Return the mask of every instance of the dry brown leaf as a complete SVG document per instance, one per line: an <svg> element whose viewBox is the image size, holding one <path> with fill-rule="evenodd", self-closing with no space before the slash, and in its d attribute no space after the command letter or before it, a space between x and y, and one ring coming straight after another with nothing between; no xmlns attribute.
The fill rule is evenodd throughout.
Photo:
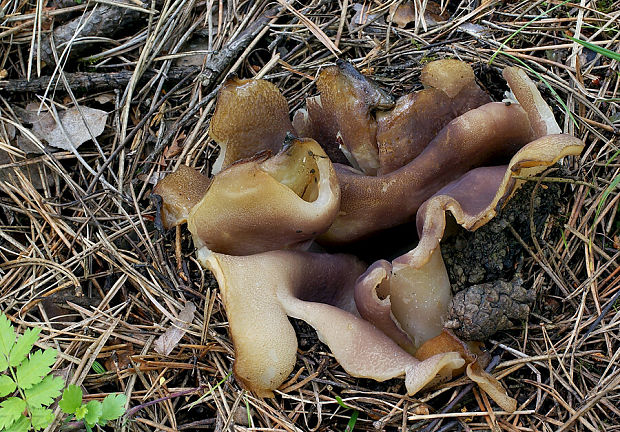
<svg viewBox="0 0 620 432"><path fill-rule="evenodd" d="M65 150L76 149L85 142L92 139L91 134L96 137L103 133L107 119L108 113L104 111L83 106L78 109L76 106L60 112L58 122L50 112L43 112L37 116L35 112L30 112L31 116L30 119L33 126L32 132L39 138L47 142L51 146Z"/></svg>
<svg viewBox="0 0 620 432"><path fill-rule="evenodd" d="M159 337L154 343L154 348L157 353L164 355L169 355L177 345L185 334L187 329L192 321L197 307L191 302L187 302L185 306L178 316L164 334Z"/></svg>

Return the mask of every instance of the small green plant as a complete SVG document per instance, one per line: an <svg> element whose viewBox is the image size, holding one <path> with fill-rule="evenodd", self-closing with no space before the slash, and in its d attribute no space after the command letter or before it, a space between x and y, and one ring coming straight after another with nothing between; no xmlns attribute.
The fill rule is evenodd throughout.
<svg viewBox="0 0 620 432"><path fill-rule="evenodd" d="M62 398L59 402L59 406L64 413L74 415L77 420L83 420L87 430L89 431L97 424L104 427L108 421L117 419L124 414L125 410L126 396L123 394L112 394L105 397L102 402L93 400L85 404L82 403L82 390L77 385L70 385L64 390Z"/></svg>
<svg viewBox="0 0 620 432"><path fill-rule="evenodd" d="M51 368L56 361L57 353L55 349L47 349L31 352L39 337L40 329L28 329L19 338L6 315L0 313L0 398L4 399L0 404L0 432L17 432L38 431L50 425L54 419L54 413L49 407L60 395L65 383L62 378L51 375ZM64 412L75 416L79 420L83 420L88 430L96 424L105 425L107 421L119 418L125 411L126 396L122 394L118 395L108 395L102 402L92 401L82 405L82 391L78 386L70 385L65 389L59 405Z"/></svg>
<svg viewBox="0 0 620 432"><path fill-rule="evenodd" d="M351 409L353 412L348 422L346 427L345 432L353 432L355 427L356 422L359 415L359 411L345 404L340 396L336 396L335 398L336 400L339 405L347 410Z"/></svg>
<svg viewBox="0 0 620 432"><path fill-rule="evenodd" d="M0 403L0 431L13 432L35 430L39 430L51 424L54 418L52 410L48 408L60 394L65 382L62 378L50 375L51 369L56 359L56 350L52 349L38 350L31 353L32 348L39 337L40 329L30 329L25 331L23 335L16 337L16 332L8 319L4 314L0 314L0 372L0 397L8 397Z"/></svg>

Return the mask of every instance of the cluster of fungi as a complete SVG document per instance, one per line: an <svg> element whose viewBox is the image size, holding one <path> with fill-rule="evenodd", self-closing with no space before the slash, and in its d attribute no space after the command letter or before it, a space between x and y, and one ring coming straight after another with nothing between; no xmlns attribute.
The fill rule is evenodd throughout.
<svg viewBox="0 0 620 432"><path fill-rule="evenodd" d="M442 327L452 293L439 245L444 234L447 210L464 229L475 230L490 220L528 176L536 175L566 156L580 154L583 142L562 132L536 86L522 69L509 67L502 72L511 91L509 100L495 102L477 85L472 68L464 62L449 59L428 63L420 73L424 89L395 99L345 61L322 68L316 83L318 95L306 99L306 107L297 111L291 121L286 100L274 85L264 80L229 79L221 88L209 132L221 148L210 178L185 165L159 182L152 193L162 196L162 219L165 229L187 222L201 264L212 272L218 282L235 349L234 375L244 387L268 398L290 375L296 363L297 338L288 317L300 319L311 325L349 375L382 381L404 375L408 395L464 372L506 410L513 411L517 403L487 371L479 341L464 341ZM415 220L419 239L414 249L391 261L379 260L369 266L353 255L307 252L314 242L329 250L373 235L381 242L380 231Z"/></svg>

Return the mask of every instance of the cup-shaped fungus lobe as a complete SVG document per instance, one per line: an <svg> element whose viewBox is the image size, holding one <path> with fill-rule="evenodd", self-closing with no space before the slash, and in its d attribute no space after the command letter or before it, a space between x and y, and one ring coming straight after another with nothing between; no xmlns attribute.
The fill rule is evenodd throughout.
<svg viewBox="0 0 620 432"><path fill-rule="evenodd" d="M377 261L358 279L355 289L356 304L362 317L380 328L396 342L411 353L422 344L423 352L436 354L443 349L454 351L454 345L444 343L445 337L441 337L443 323L451 297L450 285L439 247L446 223L446 212L450 211L457 223L468 229L475 229L485 224L494 216L497 208L506 202L523 181L522 177L534 176L566 155L578 155L584 147L579 139L566 135L549 135L533 141L517 152L508 165L476 168L440 190L423 204L418 211L417 223L420 240L416 248L391 262ZM477 366L470 363L466 372L506 410L515 410L515 401L507 396L501 385Z"/></svg>
<svg viewBox="0 0 620 432"><path fill-rule="evenodd" d="M490 103L459 116L444 127L419 156L400 169L381 176L366 176L341 165L336 165L342 196L340 213L329 230L320 239L326 243L342 243L355 240L374 232L404 223L414 216L420 205L442 187L461 176L474 167L507 162L513 154L531 140L532 133L527 115L518 104Z"/></svg>
<svg viewBox="0 0 620 432"><path fill-rule="evenodd" d="M522 178L536 175L566 156L580 154L583 148L583 142L577 138L564 134L544 136L531 142L515 154L507 166L481 167L473 170L440 190L420 207L416 219L420 240L417 247L407 255L412 262L425 262L431 252L436 249L443 235L446 223L445 214L449 210L457 223L470 231L482 226L495 216L498 207L504 205L518 187L524 182Z"/></svg>
<svg viewBox="0 0 620 432"><path fill-rule="evenodd" d="M503 77L507 81L512 93L528 114L529 119L533 129L536 138L551 134L560 134L561 130L554 117L551 109L543 99L534 82L529 78L524 70L516 67L508 67L503 70Z"/></svg>
<svg viewBox="0 0 620 432"><path fill-rule="evenodd" d="M442 318L447 312L451 297L450 285L446 269L443 262L439 248L436 249L425 263L412 265L401 258L396 265L383 260L376 262L358 279L355 290L356 303L362 317L366 319L382 330L403 348L412 353L424 342L439 335L443 330Z"/></svg>
<svg viewBox="0 0 620 432"><path fill-rule="evenodd" d="M307 111L301 111L294 117L294 126L301 136L313 137L323 145L330 156L336 148L342 146L342 150L354 166L371 175L375 174L379 166L378 151L376 141L377 125L372 111L378 109L390 109L393 105L393 99L375 84L362 75L350 63L338 61L336 66L329 66L322 70L317 81L318 96L307 99Z"/></svg>
<svg viewBox="0 0 620 432"><path fill-rule="evenodd" d="M451 377L452 371L463 366L465 362L457 352L440 353L421 362L401 348L373 325L357 316L352 292L356 279L366 267L352 256L319 254L294 251L275 251L241 257L213 253L204 248L198 251L199 261L214 273L221 290L235 348L235 374L244 386L262 396L269 396L291 373L295 364L297 341L287 315L305 321L316 329L319 339L327 345L343 368L352 376L374 379L380 381L405 375L405 383L409 394L413 394L441 377Z"/></svg>
<svg viewBox="0 0 620 432"><path fill-rule="evenodd" d="M457 116L451 100L443 91L435 89L426 89L400 97L391 111L377 112L377 141L380 165L378 175L387 174L405 165L419 155L444 126Z"/></svg>
<svg viewBox="0 0 620 432"><path fill-rule="evenodd" d="M205 246L213 251L234 255L243 255L278 249L303 248L317 235L327 230L336 216L340 202L340 190L332 164L319 145L313 139L295 139L291 137L279 153L271 157L264 153L235 164L213 177L209 188L200 201L192 208L187 219L189 229L198 248Z"/></svg>
<svg viewBox="0 0 620 432"><path fill-rule="evenodd" d="M417 225L420 238L418 245L412 250L389 263L382 260L375 263L358 279L355 290L356 304L361 315L391 336L398 343L407 347L406 340L400 332L404 333L414 341L416 346L440 334L443 325L437 323L446 312L451 297L449 282L440 252L439 243L443 237L446 221L445 212L450 211L458 224L472 231L490 220L495 214L497 207L504 204L524 180L515 178L535 175L565 156L580 154L584 144L578 139L568 135L550 135L531 142L517 153L508 165L477 168L441 189L421 206L417 216ZM410 313L405 304L413 305L419 313ZM394 320L392 325L387 318Z"/></svg>
<svg viewBox="0 0 620 432"><path fill-rule="evenodd" d="M218 172L238 160L252 157L258 150L271 150L274 154L279 150L287 133L293 131L292 124L289 118L287 102L276 86L265 80L231 78L224 83L218 94L215 111L210 123L210 134L220 147L220 153L213 167L213 174Z"/></svg>

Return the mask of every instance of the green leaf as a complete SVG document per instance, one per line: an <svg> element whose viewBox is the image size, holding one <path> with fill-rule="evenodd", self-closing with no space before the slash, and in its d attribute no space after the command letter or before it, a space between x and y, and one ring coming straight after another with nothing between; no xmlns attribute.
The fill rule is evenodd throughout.
<svg viewBox="0 0 620 432"><path fill-rule="evenodd" d="M101 416L102 412L102 403L98 401L94 400L89 402L86 406L87 410L88 410L84 418L85 423L92 428L99 420Z"/></svg>
<svg viewBox="0 0 620 432"><path fill-rule="evenodd" d="M604 48L586 41L581 40L567 35L568 38L573 41L589 49L594 52L615 60L620 61L620 53Z"/></svg>
<svg viewBox="0 0 620 432"><path fill-rule="evenodd" d="M87 413L87 409L86 405L82 405L76 409L75 413L76 419L80 420L84 418Z"/></svg>
<svg viewBox="0 0 620 432"><path fill-rule="evenodd" d="M2 355L0 355L0 373L6 371L8 367L8 362L6 357Z"/></svg>
<svg viewBox="0 0 620 432"><path fill-rule="evenodd" d="M47 375L51 372L51 367L54 363L56 359L56 349L47 349L43 351L38 350L33 354L19 366L16 369L18 386L23 389L27 389L42 381L43 377Z"/></svg>
<svg viewBox="0 0 620 432"><path fill-rule="evenodd" d="M30 428L31 424L30 419L26 417L22 414L18 420L13 423L9 428L3 430L2 432L26 432L30 431Z"/></svg>
<svg viewBox="0 0 620 432"><path fill-rule="evenodd" d="M18 338L10 353L10 366L16 367L24 361L31 350L35 342L38 340L39 334L41 330L37 328L26 330L23 335Z"/></svg>
<svg viewBox="0 0 620 432"><path fill-rule="evenodd" d="M54 415L52 410L47 408L35 408L30 410L32 426L35 431L42 429L48 426L52 423L54 419Z"/></svg>
<svg viewBox="0 0 620 432"><path fill-rule="evenodd" d="M127 400L126 395L121 393L122 394L113 394L106 396L102 402L102 411L99 422L100 425L105 425L107 421L117 419L125 413L125 405Z"/></svg>
<svg viewBox="0 0 620 432"><path fill-rule="evenodd" d="M64 391L61 399L58 404L62 411L66 414L71 414L75 413L77 409L81 406L82 400L82 391L80 387L76 385L69 385Z"/></svg>
<svg viewBox="0 0 620 432"><path fill-rule="evenodd" d="M15 343L15 337L16 337L14 329L9 320L4 313L0 313L0 356L8 357Z"/></svg>
<svg viewBox="0 0 620 432"><path fill-rule="evenodd" d="M355 426L357 419L359 415L359 411L355 410L354 411L349 420L347 426L345 430L345 432L350 432L354 431Z"/></svg>
<svg viewBox="0 0 620 432"><path fill-rule="evenodd" d="M13 392L16 390L16 385L12 378L10 376L6 375L0 375L0 397L4 397Z"/></svg>
<svg viewBox="0 0 620 432"><path fill-rule="evenodd" d="M106 370L99 362L95 361L94 361L92 365L92 370L99 374L103 374L107 371Z"/></svg>
<svg viewBox="0 0 620 432"><path fill-rule="evenodd" d="M39 408L43 406L48 406L53 403L55 399L59 396L64 385L64 381L62 378L51 375L47 375L41 382L26 390L24 392L27 404L32 408Z"/></svg>
<svg viewBox="0 0 620 432"><path fill-rule="evenodd" d="M5 428L11 425L18 419L19 419L26 407L25 401L20 398L16 397L11 397L3 401L0 405L0 429Z"/></svg>

